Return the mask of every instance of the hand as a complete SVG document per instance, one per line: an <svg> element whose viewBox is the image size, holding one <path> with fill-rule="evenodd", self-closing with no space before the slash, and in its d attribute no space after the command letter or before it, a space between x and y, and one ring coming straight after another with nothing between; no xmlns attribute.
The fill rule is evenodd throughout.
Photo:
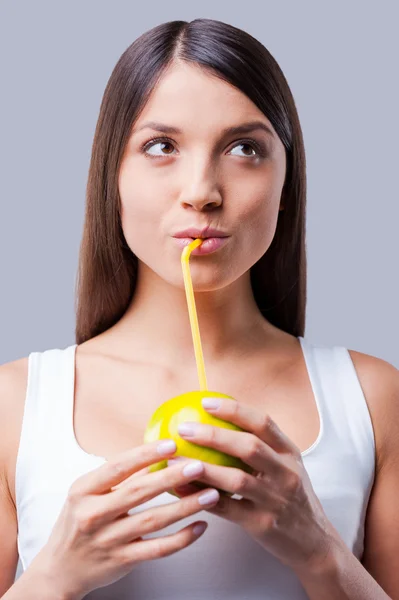
<svg viewBox="0 0 399 600"><path fill-rule="evenodd" d="M147 540L142 539L143 535L157 531L204 509L205 505L199 503L199 498L204 495L205 489L182 500L129 515L127 511L174 487L198 478L199 472L186 476L183 472L183 466L179 465L149 473L148 466L159 461L161 456L157 449L160 441L142 445L125 452L76 480L71 487L64 505L47 543L35 558L30 567L51 581L58 595L61 591L68 597L78 600L94 589L113 583L129 572L137 563L170 555L192 544L198 537L194 530L195 525L203 522L195 522L174 534ZM176 443L171 450L162 456L164 461L176 451ZM216 490L213 505L220 497ZM201 461L195 461L201 467L205 467Z"/></svg>
<svg viewBox="0 0 399 600"><path fill-rule="evenodd" d="M268 415L238 401L218 398L221 407L217 410L205 409L219 418L239 426L246 431L239 432L211 425L193 423L196 429L195 435L183 435L178 428L181 437L198 445L213 448L240 458L253 469L252 475L235 468L205 463L205 471L198 481L241 496L237 499L223 495L217 505L207 511L242 526L260 545L287 565L295 569L302 569L316 565L328 555L332 541L338 534L329 521L315 493L303 464L300 451ZM176 489L180 497L184 497L196 490L195 483Z"/></svg>

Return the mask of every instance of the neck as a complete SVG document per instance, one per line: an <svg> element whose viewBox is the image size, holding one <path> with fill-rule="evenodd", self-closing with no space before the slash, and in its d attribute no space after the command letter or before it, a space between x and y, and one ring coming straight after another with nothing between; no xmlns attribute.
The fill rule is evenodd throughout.
<svg viewBox="0 0 399 600"><path fill-rule="evenodd" d="M195 364L194 349L186 296L183 281L180 286L170 284L140 262L139 276L132 301L125 314L108 333L108 339L112 338L119 353L128 358L137 354L138 348L142 357L150 357L156 362L168 366L187 363L189 358ZM254 299L250 281L250 274L248 270L237 280L222 288L210 291L202 290L195 292L195 301L202 346L205 362L212 363L252 353L272 340L278 330L263 317Z"/></svg>

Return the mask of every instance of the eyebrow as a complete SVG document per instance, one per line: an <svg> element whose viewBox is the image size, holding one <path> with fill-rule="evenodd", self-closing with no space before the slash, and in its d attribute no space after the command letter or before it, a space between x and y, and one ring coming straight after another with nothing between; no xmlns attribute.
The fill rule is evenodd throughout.
<svg viewBox="0 0 399 600"><path fill-rule="evenodd" d="M274 137L274 133L272 131L266 124L261 121L252 121L239 125L226 128L222 131L222 136L248 133L257 129L263 130L273 137ZM176 127L153 121L150 121L145 123L137 129L133 129L132 134L136 133L146 128L149 128L161 132L169 134L181 134L182 130Z"/></svg>

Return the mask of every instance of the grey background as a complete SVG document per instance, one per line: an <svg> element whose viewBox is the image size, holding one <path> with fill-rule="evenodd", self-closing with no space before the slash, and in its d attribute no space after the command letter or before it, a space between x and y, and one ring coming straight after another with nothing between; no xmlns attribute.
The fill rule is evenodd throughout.
<svg viewBox="0 0 399 600"><path fill-rule="evenodd" d="M137 36L157 24L176 19L215 18L239 27L260 39L279 63L294 94L304 134L308 172L307 246L308 250L308 295L306 336L312 341L326 345L337 344L383 358L399 368L399 331L398 246L399 195L397 186L399 122L397 6L394 1L369 4L362 2L265 2L242 3L201 1L200 6L183 2L136 3L125 1L71 0L67 2L0 0L0 157L1 173L0 254L2 283L0 301L0 365L35 351L74 344L74 296L79 244L82 232L86 182L93 135L104 88L118 58Z"/></svg>
<svg viewBox="0 0 399 600"><path fill-rule="evenodd" d="M399 198L397 182L399 152L398 11L393 1L369 4L362 2L276 2L240 3L203 1L198 5L181 2L136 3L125 1L71 0L67 2L0 0L0 55L1 97L0 101L1 205L0 253L2 282L0 320L1 331L0 364L37 351L74 344L74 295L79 243L82 233L86 182L93 135L104 88L118 58L137 36L157 24L174 19L215 18L247 30L267 47L283 70L294 95L304 134L308 171L308 202L307 225L308 271L307 338L323 344L337 344L383 358L399 367L399 331L398 240Z"/></svg>

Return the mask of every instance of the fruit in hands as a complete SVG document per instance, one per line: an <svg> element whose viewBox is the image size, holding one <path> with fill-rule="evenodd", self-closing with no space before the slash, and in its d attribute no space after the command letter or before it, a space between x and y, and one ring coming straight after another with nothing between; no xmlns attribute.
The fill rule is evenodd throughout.
<svg viewBox="0 0 399 600"><path fill-rule="evenodd" d="M166 438L175 440L177 448L175 455L190 459L197 459L218 465L239 468L249 473L253 472L252 468L239 458L209 447L199 445L180 436L177 429L178 425L185 421L192 421L207 424L237 431L244 431L240 427L217 417L202 408L201 399L205 397L215 397L235 399L219 392L207 391L190 391L167 400L154 411L146 427L144 438L144 444ZM165 459L151 465L148 469L150 473L168 467L168 461ZM209 486L199 481L190 483L201 489ZM222 495L232 496L233 494L217 488ZM167 491L176 496L178 495L171 490Z"/></svg>

